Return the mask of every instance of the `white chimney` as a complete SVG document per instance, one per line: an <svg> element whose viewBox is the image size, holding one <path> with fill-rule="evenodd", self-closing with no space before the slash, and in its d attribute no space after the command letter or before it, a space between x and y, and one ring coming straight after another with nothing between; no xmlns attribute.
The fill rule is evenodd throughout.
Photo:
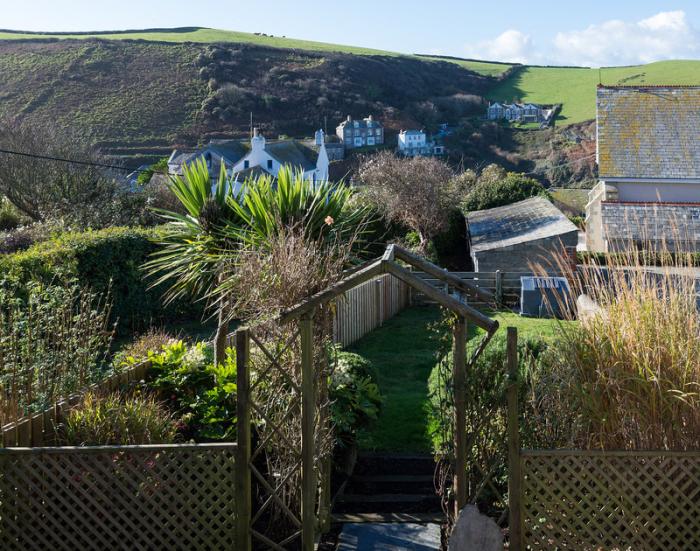
<svg viewBox="0 0 700 551"><path fill-rule="evenodd" d="M253 137L251 140L251 147L253 152L262 152L265 148L265 139L259 132L258 128L254 128L253 133Z"/></svg>

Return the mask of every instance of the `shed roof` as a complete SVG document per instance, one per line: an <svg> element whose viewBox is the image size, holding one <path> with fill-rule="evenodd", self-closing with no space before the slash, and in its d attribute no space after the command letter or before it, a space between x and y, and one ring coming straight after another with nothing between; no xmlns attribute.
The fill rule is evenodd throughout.
<svg viewBox="0 0 700 551"><path fill-rule="evenodd" d="M643 87L619 86L615 87L599 87L597 93L597 113L599 172L601 178L700 179L700 86L655 86Z"/></svg>
<svg viewBox="0 0 700 551"><path fill-rule="evenodd" d="M469 212L467 216L472 253L491 250L556 236L578 231L577 227L556 207L544 197L534 197L515 203L490 209Z"/></svg>

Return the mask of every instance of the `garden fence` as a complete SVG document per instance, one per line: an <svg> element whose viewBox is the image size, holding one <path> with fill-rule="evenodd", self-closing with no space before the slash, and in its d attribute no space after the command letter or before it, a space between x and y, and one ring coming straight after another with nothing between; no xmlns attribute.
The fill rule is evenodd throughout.
<svg viewBox="0 0 700 551"><path fill-rule="evenodd" d="M142 380L150 366L150 362L146 361L118 372L93 385L81 392L73 394L63 399L44 411L23 417L12 423L4 425L0 432L0 447L36 447L56 444L56 429L66 413L81 401L85 393L89 391L104 392L112 392L129 383Z"/></svg>
<svg viewBox="0 0 700 551"><path fill-rule="evenodd" d="M386 274L373 279L347 291L336 301L336 313L334 325L334 337L336 342L345 346L349 346L397 314L409 305L410 298L408 285L393 275Z"/></svg>
<svg viewBox="0 0 700 551"><path fill-rule="evenodd" d="M187 444L173 445L0 449L0 536L3 550L51 549L60 551L114 549L193 550L235 549L235 491L234 484L236 444Z"/></svg>
<svg viewBox="0 0 700 551"><path fill-rule="evenodd" d="M532 549L620 549L681 550L700 549L700 452L667 452L611 451L523 450L521 454L522 476L522 529L524 545Z"/></svg>
<svg viewBox="0 0 700 551"><path fill-rule="evenodd" d="M510 383L508 390L508 446L509 550L520 551L527 549L628 550L700 550L700 451L527 450L521 449L519 429L517 330L508 327L508 366Z"/></svg>

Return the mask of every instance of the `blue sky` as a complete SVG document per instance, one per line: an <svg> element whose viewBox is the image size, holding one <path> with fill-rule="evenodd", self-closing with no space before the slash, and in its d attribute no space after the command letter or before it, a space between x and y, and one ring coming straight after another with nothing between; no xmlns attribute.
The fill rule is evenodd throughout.
<svg viewBox="0 0 700 551"><path fill-rule="evenodd" d="M700 3L688 1L612 0L590 0L586 2L504 1L495 2L447 0L429 2L425 0L352 0L348 2L297 0L242 1L234 0L122 0L118 1L4 0L0 15L0 27L9 29L63 31L108 30L152 27L201 26L270 34L379 48L410 53L428 53L536 63L600 65L627 64L673 58L696 58L700 56Z"/></svg>

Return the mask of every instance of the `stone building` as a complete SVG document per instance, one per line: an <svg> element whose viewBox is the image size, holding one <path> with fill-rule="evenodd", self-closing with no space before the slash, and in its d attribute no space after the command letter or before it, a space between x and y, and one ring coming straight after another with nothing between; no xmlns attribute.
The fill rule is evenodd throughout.
<svg viewBox="0 0 700 551"><path fill-rule="evenodd" d="M498 270L512 272L524 272L531 271L531 263L543 263L552 259L556 253L565 253L568 248L576 248L578 241L578 228L557 208L544 197L534 197L504 206L467 213L467 220L470 254L476 272L494 272Z"/></svg>
<svg viewBox="0 0 700 551"><path fill-rule="evenodd" d="M586 213L586 244L589 251L600 252L642 247L646 248L696 251L700 250L700 86L625 86L601 87L597 91L597 155L599 183L590 193Z"/></svg>
<svg viewBox="0 0 700 551"><path fill-rule="evenodd" d="M349 114L347 119L338 125L336 129L336 134L345 147L345 149L350 149L368 146L375 146L384 144L384 129L381 122L374 120L372 115L360 120L353 120Z"/></svg>

